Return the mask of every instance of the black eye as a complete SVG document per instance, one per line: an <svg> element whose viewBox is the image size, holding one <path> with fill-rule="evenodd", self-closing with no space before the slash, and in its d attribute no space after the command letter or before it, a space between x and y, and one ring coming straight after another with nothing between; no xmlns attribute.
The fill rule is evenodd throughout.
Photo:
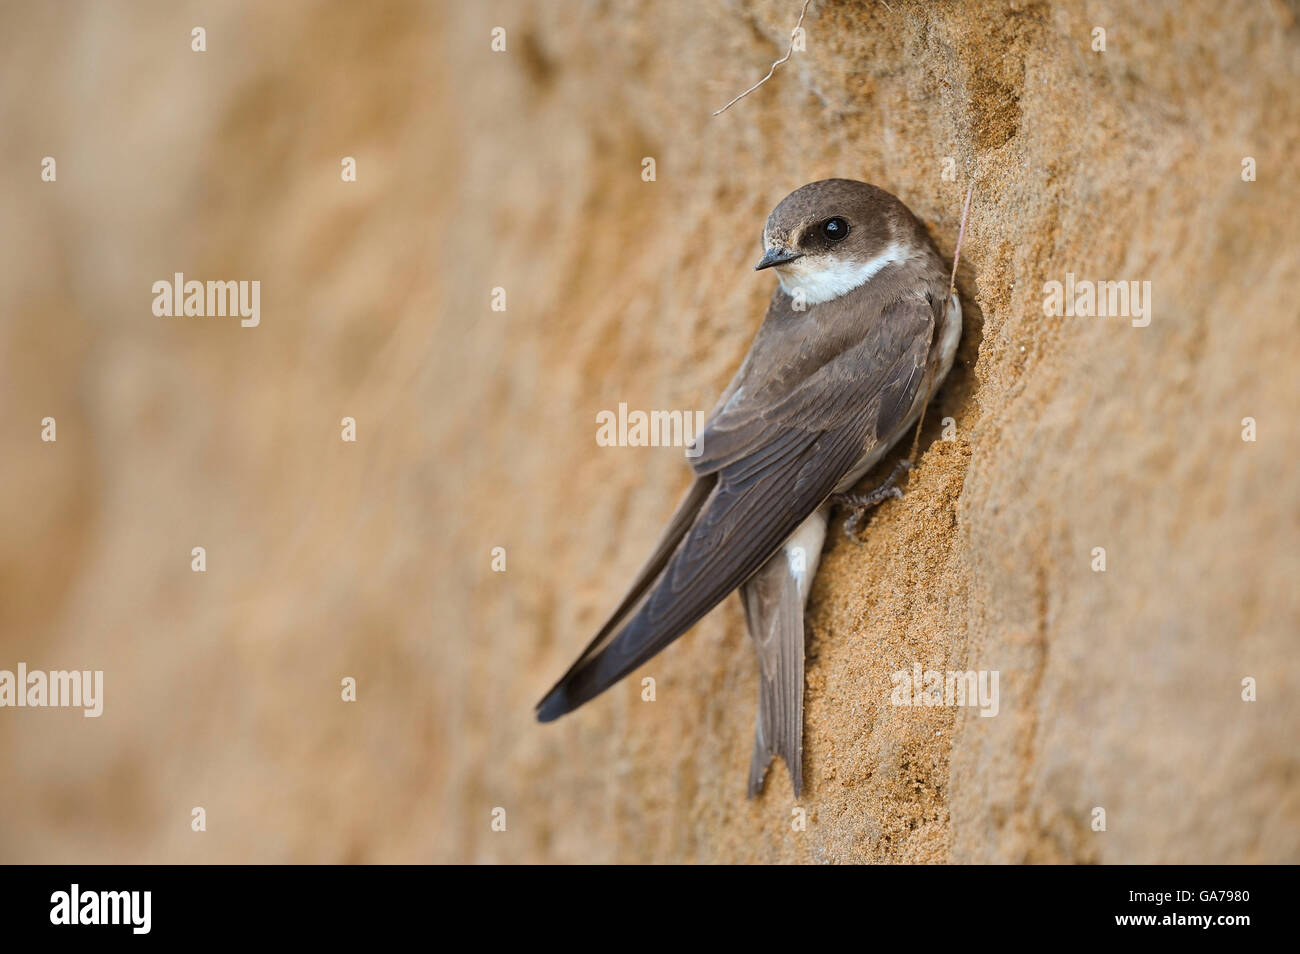
<svg viewBox="0 0 1300 954"><path fill-rule="evenodd" d="M821 230L823 235L828 241L835 242L843 240L849 233L849 224L843 218L837 217L833 217L825 222L822 226Z"/></svg>

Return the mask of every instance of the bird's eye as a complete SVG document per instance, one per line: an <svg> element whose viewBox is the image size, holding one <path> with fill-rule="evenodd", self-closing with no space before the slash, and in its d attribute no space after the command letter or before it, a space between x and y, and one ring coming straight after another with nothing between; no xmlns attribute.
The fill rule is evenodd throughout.
<svg viewBox="0 0 1300 954"><path fill-rule="evenodd" d="M828 241L835 242L843 240L849 233L849 224L842 218L838 217L834 217L824 222L821 229L823 235Z"/></svg>

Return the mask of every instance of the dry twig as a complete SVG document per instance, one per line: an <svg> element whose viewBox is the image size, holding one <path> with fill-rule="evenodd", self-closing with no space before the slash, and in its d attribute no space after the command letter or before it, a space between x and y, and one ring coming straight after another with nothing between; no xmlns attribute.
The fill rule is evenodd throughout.
<svg viewBox="0 0 1300 954"><path fill-rule="evenodd" d="M964 203L961 221L954 254L954 261L951 275L948 301L954 292L961 247L963 241L971 197L973 193L974 184L973 181L968 190ZM923 406L919 419L912 446L908 459L915 461L921 433L925 418L927 408Z"/></svg>
<svg viewBox="0 0 1300 954"><path fill-rule="evenodd" d="M954 261L950 283L949 294L950 299L954 290L960 254L969 207L974 186L973 181L969 188L964 203L961 221L954 254Z"/></svg>
<svg viewBox="0 0 1300 954"><path fill-rule="evenodd" d="M717 116L724 112L741 99L751 93L772 77L776 68L786 62L792 55L795 39L803 21L811 0L804 0L798 20L791 34L790 45L784 56L773 63L766 76L736 97L719 110L715 111L712 115Z"/></svg>

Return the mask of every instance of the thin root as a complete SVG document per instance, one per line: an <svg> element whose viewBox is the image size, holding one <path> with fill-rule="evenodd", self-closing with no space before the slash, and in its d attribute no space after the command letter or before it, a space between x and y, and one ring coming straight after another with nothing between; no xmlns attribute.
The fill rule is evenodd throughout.
<svg viewBox="0 0 1300 954"><path fill-rule="evenodd" d="M804 0L798 20L791 34L790 44L784 56L774 62L766 75L758 82L737 96L723 107L711 114L716 117L727 110L737 102L757 89L771 78L776 68L789 60L793 52L795 38L801 26L811 0Z"/></svg>

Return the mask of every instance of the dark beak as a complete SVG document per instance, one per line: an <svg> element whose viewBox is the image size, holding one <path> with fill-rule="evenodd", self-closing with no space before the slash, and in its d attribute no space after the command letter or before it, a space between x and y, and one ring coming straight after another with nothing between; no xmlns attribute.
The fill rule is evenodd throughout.
<svg viewBox="0 0 1300 954"><path fill-rule="evenodd" d="M753 267L756 271L788 263L802 257L802 253L779 247L775 247L766 251L762 259Z"/></svg>

